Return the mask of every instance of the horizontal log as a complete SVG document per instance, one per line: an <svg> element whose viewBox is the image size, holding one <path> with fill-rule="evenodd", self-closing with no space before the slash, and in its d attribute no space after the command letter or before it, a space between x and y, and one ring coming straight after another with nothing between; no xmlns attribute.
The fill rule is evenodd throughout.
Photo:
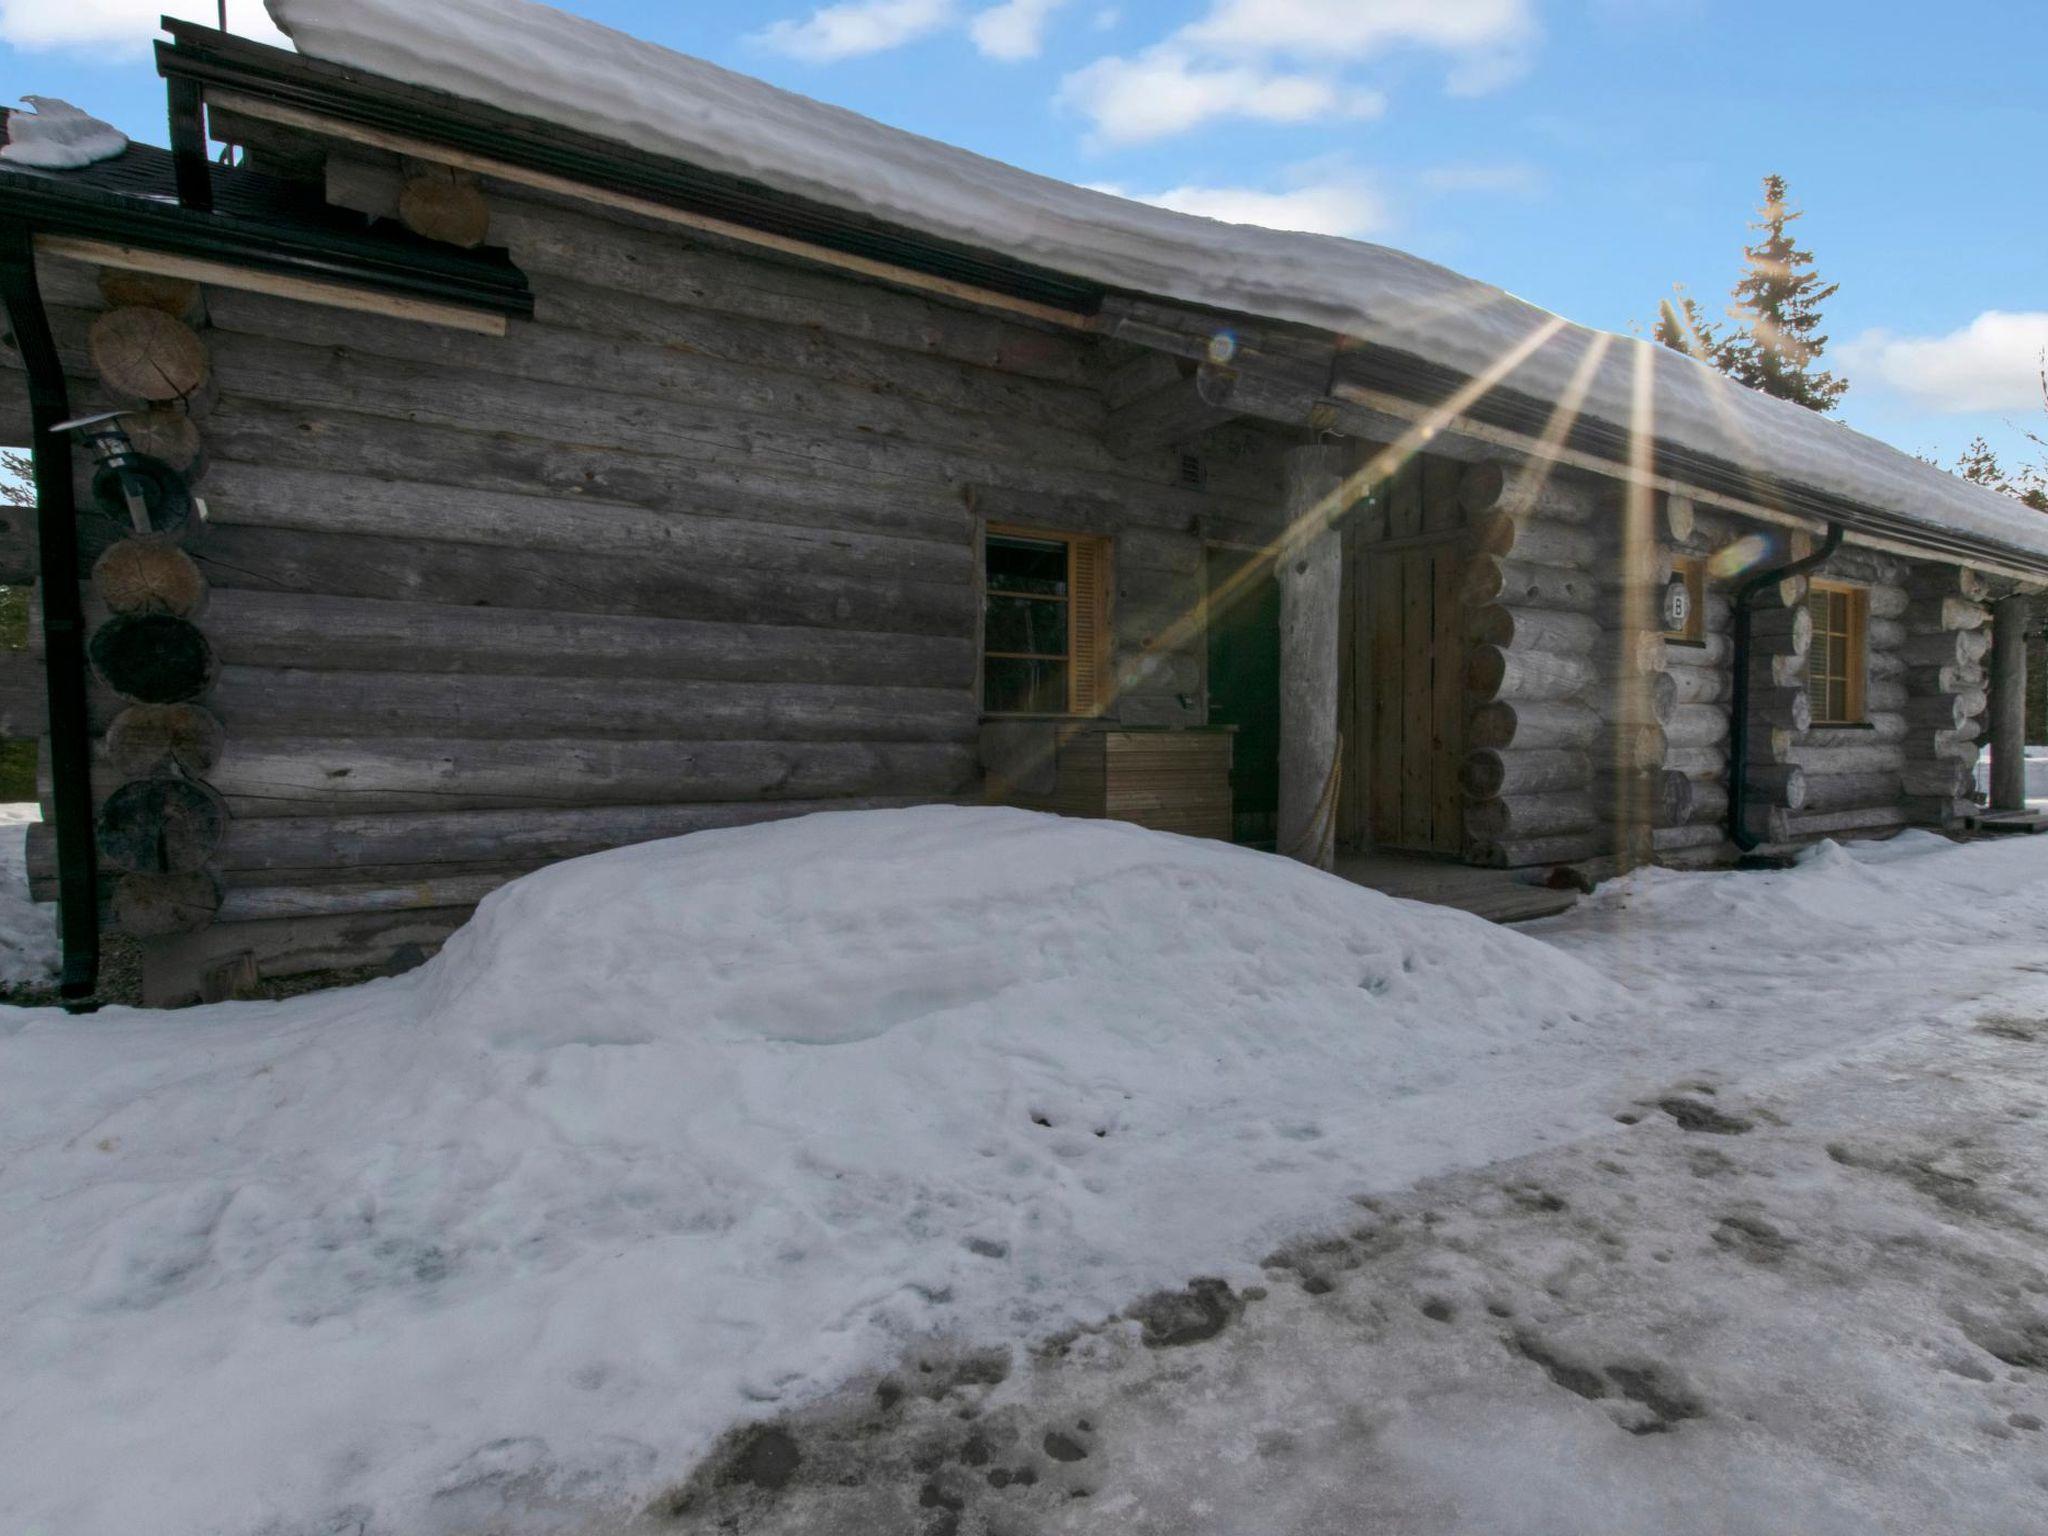
<svg viewBox="0 0 2048 1536"><path fill-rule="evenodd" d="M1898 648L1898 653L1909 667L1950 667L1974 664L1980 657L1969 654L1971 636L1958 632L1936 632L1925 634L1910 635Z"/></svg>
<svg viewBox="0 0 2048 1536"><path fill-rule="evenodd" d="M1662 672L1666 666L1666 639L1660 632L1646 629L1618 629L1605 631L1585 652L1595 668L1604 675L1627 678Z"/></svg>
<svg viewBox="0 0 2048 1536"><path fill-rule="evenodd" d="M1710 706L1682 706L1674 710L1671 718L1663 727L1667 745L1681 747L1698 747L1711 746L1725 741L1729 733L1729 718L1726 709Z"/></svg>
<svg viewBox="0 0 2048 1536"><path fill-rule="evenodd" d="M1803 686L1773 689L1755 688L1750 697L1750 716L1753 724L1797 733L1809 730L1812 725L1812 708L1809 694Z"/></svg>
<svg viewBox="0 0 2048 1536"><path fill-rule="evenodd" d="M1901 794L1901 775L1895 769L1851 774L1813 774L1806 781L1806 810L1811 811L1840 811L1856 805L1893 805Z"/></svg>
<svg viewBox="0 0 2048 1536"><path fill-rule="evenodd" d="M1459 505L1469 515L1499 513L1522 517L1542 517L1568 523L1585 523L1614 500L1604 484L1557 472L1551 465L1491 460L1468 465L1460 475L1457 492Z"/></svg>
<svg viewBox="0 0 2048 1536"><path fill-rule="evenodd" d="M1910 603L1910 595L1903 585L1887 583L1874 583L1866 588L1868 615L1873 620L1898 620L1904 616Z"/></svg>
<svg viewBox="0 0 2048 1536"><path fill-rule="evenodd" d="M1806 654L1802 653L1775 653L1759 651L1752 653L1749 659L1749 679L1753 691L1804 688L1808 674Z"/></svg>
<svg viewBox="0 0 2048 1536"><path fill-rule="evenodd" d="M1804 770L1796 765L1776 764L1752 764L1747 771L1746 780L1750 795L1759 802L1780 805L1792 810L1798 810L1805 804L1809 788L1809 780Z"/></svg>
<svg viewBox="0 0 2048 1536"><path fill-rule="evenodd" d="M1668 720L1678 706L1677 684L1668 673L1660 672L1628 679L1608 678L1598 681L1586 697L1603 719L1620 722L1652 721L1660 724Z"/></svg>
<svg viewBox="0 0 2048 1536"><path fill-rule="evenodd" d="M976 646L968 637L881 635L806 627L737 624L245 591L218 591L210 604L207 628L225 665L423 672L477 672L529 676L603 676L681 680L837 683L963 688L973 683Z"/></svg>
<svg viewBox="0 0 2048 1536"><path fill-rule="evenodd" d="M976 755L968 745L950 743L794 743L579 740L475 740L405 737L231 739L209 779L236 818L444 808L576 807L582 805L886 795L942 798L965 793L979 781Z"/></svg>
<svg viewBox="0 0 2048 1536"><path fill-rule="evenodd" d="M262 885L238 887L225 893L216 920L226 923L393 912L472 905L521 874L517 871L438 875L398 882L347 882L294 885Z"/></svg>
<svg viewBox="0 0 2048 1536"><path fill-rule="evenodd" d="M1666 664L1668 669L1725 669L1730 663L1733 653L1732 641L1727 634L1710 631L1697 641L1677 641L1666 639Z"/></svg>
<svg viewBox="0 0 2048 1536"><path fill-rule="evenodd" d="M1663 760L1665 768L1685 773L1693 778L1718 778L1725 775L1727 764L1727 754L1724 746L1719 744L1699 747L1671 747L1666 750Z"/></svg>
<svg viewBox="0 0 2048 1536"><path fill-rule="evenodd" d="M1553 609L1527 608L1518 609L1493 602L1468 611L1468 637L1474 641L1504 648L1574 656L1591 654L1605 632L1592 614Z"/></svg>
<svg viewBox="0 0 2048 1536"><path fill-rule="evenodd" d="M1851 773L1888 770L1896 771L1906 758L1901 742L1873 740L1868 732L1815 732L1791 749L1789 760L1815 774Z"/></svg>
<svg viewBox="0 0 2048 1536"><path fill-rule="evenodd" d="M1902 766L1894 781L1896 791L1905 796L1927 796L1954 797L1969 794L1974 787L1974 767L1952 758L1936 758L1913 761Z"/></svg>
<svg viewBox="0 0 2048 1536"><path fill-rule="evenodd" d="M1617 773L1607 769L1597 773L1593 784L1594 803L1608 815L1632 822L1646 822L1653 827L1680 825L1690 818L1695 796L1694 784L1686 775L1670 770L1652 768Z"/></svg>
<svg viewBox="0 0 2048 1536"><path fill-rule="evenodd" d="M1591 569L1600 558L1600 548L1596 537L1586 529L1545 518L1494 513L1472 517L1469 532L1470 545L1477 552L1539 565Z"/></svg>
<svg viewBox="0 0 2048 1536"><path fill-rule="evenodd" d="M1720 703L1728 699L1732 691L1732 681L1725 671L1702 667L1672 667L1669 672L1672 681L1675 703L1680 706Z"/></svg>
<svg viewBox="0 0 2048 1536"><path fill-rule="evenodd" d="M1592 766L1586 752L1566 749L1540 750L1481 749L1468 753L1461 770L1461 785L1468 799L1481 800L1539 792L1584 788L1591 782Z"/></svg>
<svg viewBox="0 0 2048 1536"><path fill-rule="evenodd" d="M1907 638L1909 631L1903 623L1896 619L1871 616L1865 621L1865 649L1871 653L1887 653L1895 651Z"/></svg>
<svg viewBox="0 0 2048 1536"><path fill-rule="evenodd" d="M1600 717L1588 707L1573 703L1514 703L1496 700L1473 709L1467 724L1467 740L1473 747L1499 749L1511 746L1520 749L1587 748L1601 729Z"/></svg>
<svg viewBox="0 0 2048 1536"><path fill-rule="evenodd" d="M1750 802L1746 807L1745 818L1750 833L1762 844L1782 844L1790 838L1790 813L1784 806Z"/></svg>
<svg viewBox="0 0 2048 1536"><path fill-rule="evenodd" d="M1955 596L1970 600L1981 600L1987 593L1988 585L1982 573L1970 567L1924 564L1910 568L1903 584L1913 598Z"/></svg>
<svg viewBox="0 0 2048 1536"><path fill-rule="evenodd" d="M1910 728L1947 730L1961 727L1972 715L1968 697L1962 694L1930 695L1911 698L1899 712Z"/></svg>
<svg viewBox="0 0 2048 1536"><path fill-rule="evenodd" d="M1463 597L1468 605L1498 603L1517 608L1545 608L1592 614L1600 600L1601 586L1588 572L1575 568L1547 566L1480 553L1467 561L1463 581Z"/></svg>
<svg viewBox="0 0 2048 1536"><path fill-rule="evenodd" d="M1572 834L1491 842L1476 839L1468 842L1466 854L1469 863L1490 868L1529 868L1580 863L1615 855L1618 837L1612 827L1603 827ZM1649 854L1649 834L1646 829L1630 838L1633 862L1639 862Z"/></svg>
<svg viewBox="0 0 2048 1536"><path fill-rule="evenodd" d="M267 463L222 462L207 488L209 541L232 529L252 552L272 547L251 537L259 530L282 530L297 535L356 535L368 541L407 540L609 560L614 577L627 575L626 563L653 559L675 569L691 563L821 577L887 579L959 584L974 580L973 516L958 489L924 496L903 487L885 506L873 506L857 488L800 496L802 487L682 488L654 508L608 500L603 482L565 495L536 480L518 494L420 479L372 479L372 471L344 472Z"/></svg>
<svg viewBox="0 0 2048 1536"><path fill-rule="evenodd" d="M1961 663L1937 667L1909 667L1899 677L1910 697L1939 694L1955 694L1984 689L1988 686L1988 677L1984 667L1975 663Z"/></svg>
<svg viewBox="0 0 2048 1536"><path fill-rule="evenodd" d="M644 617L684 616L701 621L843 628L877 633L970 634L980 607L965 560L950 560L951 576L931 581L876 570L856 575L820 575L804 569L798 546L785 551L782 570L734 566L671 547L645 549L633 557L524 550L401 538L369 538L292 530L215 526L192 543L192 554L215 588Z"/></svg>
<svg viewBox="0 0 2048 1536"><path fill-rule="evenodd" d="M1787 818L1785 829L1787 837L1819 837L1861 832L1870 833L1886 832L1908 824L1909 817L1906 808L1896 805L1889 805L1809 812Z"/></svg>
<svg viewBox="0 0 2048 1536"><path fill-rule="evenodd" d="M1725 779L1696 779L1694 789L1690 820L1695 825L1705 823L1720 827L1726 824L1729 805L1729 795Z"/></svg>
<svg viewBox="0 0 2048 1536"><path fill-rule="evenodd" d="M1597 825L1600 820L1590 795L1582 790L1514 797L1467 806L1466 829L1469 837L1485 844L1499 844L1585 831Z"/></svg>
<svg viewBox="0 0 2048 1536"><path fill-rule="evenodd" d="M1811 647L1813 624L1810 608L1802 606L1797 608L1759 610L1752 615L1751 628L1752 644L1757 650L1803 657Z"/></svg>
<svg viewBox="0 0 2048 1536"><path fill-rule="evenodd" d="M1664 727L1651 723L1604 725L1591 741L1591 757L1596 766L1611 771L1626 771L1656 767L1663 761L1668 746Z"/></svg>
<svg viewBox="0 0 2048 1536"><path fill-rule="evenodd" d="M1468 655L1464 684L1470 693L1482 699L1502 698L1511 702L1556 702L1573 700L1590 686L1595 676L1583 659L1543 652L1504 649L1495 645L1473 645Z"/></svg>
<svg viewBox="0 0 2048 1536"><path fill-rule="evenodd" d="M205 975L224 961L248 957L260 977L269 978L384 964L396 953L430 954L472 915L472 906L450 908L214 924L194 934L144 941L144 999L149 1006L169 1007L199 1000Z"/></svg>
<svg viewBox="0 0 2048 1536"><path fill-rule="evenodd" d="M1902 618L1903 625L1911 632L1974 630L1984 627L1989 622L1989 609L1982 603L1958 596L1914 598Z"/></svg>
<svg viewBox="0 0 2048 1536"><path fill-rule="evenodd" d="M134 937L152 937L197 931L213 921L221 909L224 894L218 877L207 870L194 870L181 873L123 875L115 882L110 905L111 920L120 931Z"/></svg>
<svg viewBox="0 0 2048 1536"><path fill-rule="evenodd" d="M1658 855L1674 852L1715 848L1725 841L1725 833L1717 819L1696 817L1694 821L1686 826L1656 829L1653 835L1653 847Z"/></svg>
<svg viewBox="0 0 2048 1536"><path fill-rule="evenodd" d="M26 650L0 650L0 737L18 739L43 736L47 730L47 680L41 656Z"/></svg>

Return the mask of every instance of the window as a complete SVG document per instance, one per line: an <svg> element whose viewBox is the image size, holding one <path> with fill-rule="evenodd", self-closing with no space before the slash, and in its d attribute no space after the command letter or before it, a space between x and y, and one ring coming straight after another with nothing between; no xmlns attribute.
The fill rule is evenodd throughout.
<svg viewBox="0 0 2048 1536"><path fill-rule="evenodd" d="M1707 560L1699 557L1677 557L1673 563L1672 582L1682 583L1688 599L1686 617L1682 626L1665 630L1667 640L1690 644L1703 644L1705 640L1705 608Z"/></svg>
<svg viewBox="0 0 2048 1536"><path fill-rule="evenodd" d="M1105 707L1109 690L1107 599L1109 543L1108 539L991 526L986 535L984 559L983 710L991 714L1095 715Z"/></svg>
<svg viewBox="0 0 2048 1536"><path fill-rule="evenodd" d="M1868 593L1864 589L1817 581L1811 585L1808 602L1813 622L1813 637L1808 659L1808 685L1814 725L1860 724L1865 720L1866 633Z"/></svg>

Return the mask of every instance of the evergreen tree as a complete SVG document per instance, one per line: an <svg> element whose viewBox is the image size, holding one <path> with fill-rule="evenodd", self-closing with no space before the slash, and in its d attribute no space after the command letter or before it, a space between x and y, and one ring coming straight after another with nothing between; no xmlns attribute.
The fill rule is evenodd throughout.
<svg viewBox="0 0 2048 1536"><path fill-rule="evenodd" d="M1745 272L1732 291L1733 304L1727 313L1734 329L1725 336L1706 320L1695 302L1681 293L1679 305L1664 301L1655 333L1659 342L1713 365L1745 385L1823 413L1835 406L1848 388L1847 381L1816 366L1829 340L1820 330L1822 305L1837 293L1840 285L1824 281L1814 269L1812 252L1800 249L1787 230L1803 214L1787 208L1785 178L1774 174L1764 179L1765 202L1752 228L1760 238L1745 249Z"/></svg>
<svg viewBox="0 0 2048 1536"><path fill-rule="evenodd" d="M2048 512L2048 477L2038 468L2028 467L2015 474L2008 474L1989 443L1980 435L1972 440L1958 457L1953 472L1962 478L2015 498L2039 511ZM2029 437L2038 442L2039 438L2029 432Z"/></svg>

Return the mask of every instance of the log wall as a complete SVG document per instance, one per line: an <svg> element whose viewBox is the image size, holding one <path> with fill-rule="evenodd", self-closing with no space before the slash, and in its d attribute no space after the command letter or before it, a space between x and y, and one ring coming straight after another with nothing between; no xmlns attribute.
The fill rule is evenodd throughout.
<svg viewBox="0 0 2048 1536"><path fill-rule="evenodd" d="M249 950L264 973L381 959L399 944L430 948L491 886L548 860L650 837L824 808L978 798L979 530L986 521L1113 535L1116 719L1142 727L1206 722L1201 580L1203 540L1263 541L1279 518L1279 438L1247 425L1208 430L1198 445L1107 443L1116 346L488 188L490 231L533 281L537 314L499 339L229 290L204 294L212 388L203 420L205 524L186 543L211 592L203 623L220 665L208 700L225 742L207 776L231 817L211 867L225 888L218 921L198 935L148 943L153 998L189 997L210 968ZM88 341L104 305L94 269L46 258L40 274L80 411L110 403ZM103 745L94 790L103 805L119 782ZM55 870L41 833L31 862L46 893ZM95 683L94 718L104 728L120 703ZM362 185L397 169L355 167Z"/></svg>

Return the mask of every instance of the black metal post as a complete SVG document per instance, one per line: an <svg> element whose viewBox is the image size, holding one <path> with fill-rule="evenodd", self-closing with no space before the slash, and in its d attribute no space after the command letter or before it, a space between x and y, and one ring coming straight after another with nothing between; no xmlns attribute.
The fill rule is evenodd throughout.
<svg viewBox="0 0 2048 1536"><path fill-rule="evenodd" d="M52 430L70 415L65 377L36 282L31 229L19 220L0 220L0 293L27 376L31 408L53 806L59 877L59 911L62 960L60 996L76 1009L86 1007L96 987L99 958L99 906L90 776L90 753L75 487L70 441Z"/></svg>

